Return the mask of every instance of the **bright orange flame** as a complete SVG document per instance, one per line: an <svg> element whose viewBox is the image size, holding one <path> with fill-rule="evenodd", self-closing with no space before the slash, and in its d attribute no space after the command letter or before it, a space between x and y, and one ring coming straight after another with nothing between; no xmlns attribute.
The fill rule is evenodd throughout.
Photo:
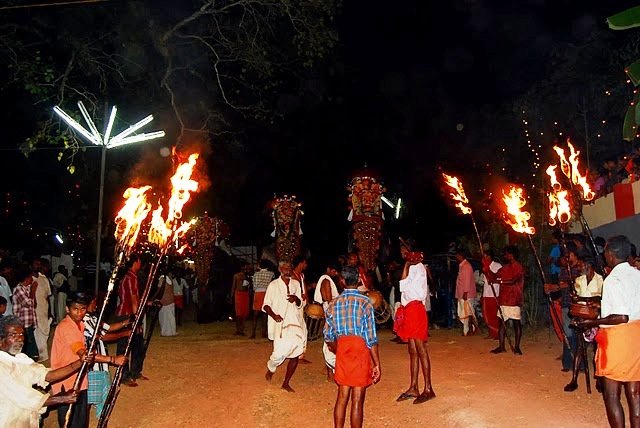
<svg viewBox="0 0 640 428"><path fill-rule="evenodd" d="M572 173L571 180L574 185L578 185L582 188L583 198L587 201L591 201L595 197L595 193L591 190L589 185L587 182L586 172L583 176L579 170L579 163L578 156L580 153L580 151L575 149L568 139L567 142L571 152L569 159L571 166Z"/></svg>
<svg viewBox="0 0 640 428"><path fill-rule="evenodd" d="M565 156L564 149L561 148L557 146L552 147L555 150L558 155L560 162L561 169L563 173L567 178L571 179L571 166L569 162L567 160Z"/></svg>
<svg viewBox="0 0 640 428"><path fill-rule="evenodd" d="M126 189L123 195L126 201L124 205L118 213L115 219L116 227L115 236L118 242L118 245L122 247L123 251L130 251L134 246L140 230L141 226L151 209L151 204L147 202L146 193L152 186L144 186L139 188L130 188Z"/></svg>
<svg viewBox="0 0 640 428"><path fill-rule="evenodd" d="M446 184L455 191L450 193L451 198L456 202L455 206L459 208L463 214L471 214L472 210L467 205L469 202L464 191L462 184L457 177L448 175L442 172Z"/></svg>
<svg viewBox="0 0 640 428"><path fill-rule="evenodd" d="M527 224L531 216L529 212L520 210L526 205L526 200L523 194L524 192L522 188L515 186L510 186L508 193L503 188L503 202L505 203L507 212L504 215L504 221L512 227L514 231L520 233L535 234L535 228Z"/></svg>
<svg viewBox="0 0 640 428"><path fill-rule="evenodd" d="M551 165L547 168L546 173L550 178L550 184L554 191L556 191L560 190L562 186L558 180L556 175L556 171L555 171L557 167L556 165Z"/></svg>
<svg viewBox="0 0 640 428"><path fill-rule="evenodd" d="M582 196L585 201L590 201L595 197L595 193L591 189L587 181L587 176L580 173L578 157L580 153L571 143L569 139L567 139L567 144L570 150L570 155L568 160L567 160L563 149L554 145L554 149L559 156L561 169L564 175L570 180L572 184L580 186L582 190Z"/></svg>
<svg viewBox="0 0 640 428"><path fill-rule="evenodd" d="M171 196L168 203L168 214L165 220L162 215L163 207L159 206L152 214L151 225L148 236L149 241L162 247L167 245L171 241L178 239L185 233L194 222L178 222L182 217L182 210L184 206L189 200L192 192L198 191L199 183L191 178L199 154L195 153L189 156L188 161L179 165L175 173L171 179L172 187Z"/></svg>
<svg viewBox="0 0 640 428"><path fill-rule="evenodd" d="M571 218L571 208L567 197L569 193L565 190L555 192L550 192L548 196L549 202L549 220L548 222L550 226L555 226L559 221L562 225L568 223Z"/></svg>

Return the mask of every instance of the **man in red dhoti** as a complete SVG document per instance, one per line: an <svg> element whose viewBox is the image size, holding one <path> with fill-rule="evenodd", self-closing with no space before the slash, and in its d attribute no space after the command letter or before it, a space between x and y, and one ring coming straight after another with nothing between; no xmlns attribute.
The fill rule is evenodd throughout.
<svg viewBox="0 0 640 428"><path fill-rule="evenodd" d="M630 427L635 428L640 427L640 353L637 348L640 338L640 271L632 266L627 261L631 252L631 244L627 237L622 235L609 238L605 247L604 256L607 263L612 269L604 281L601 304L601 319L573 321L584 329L600 326L596 338L598 345L595 358L595 374L603 379L603 396L608 420L611 427L620 428L625 426L624 411L620 401L622 388L624 388L629 410Z"/></svg>
<svg viewBox="0 0 640 428"><path fill-rule="evenodd" d="M326 323L324 329L325 341L330 350L336 353L335 375L334 379L338 386L338 391L334 411L334 426L341 428L345 425L347 403L351 400L350 427L362 427L363 421L363 410L367 387L380 380L381 372L378 350L378 343L373 308L368 297L357 291L358 281L358 271L354 268L346 266L341 273L345 284L345 290L329 304L326 314Z"/></svg>
<svg viewBox="0 0 640 428"><path fill-rule="evenodd" d="M404 246L400 248L402 257L406 260L399 285L401 294L401 305L396 312L396 316L394 324L394 331L403 342L408 342L408 347L410 358L410 365L411 381L409 389L399 396L395 401L401 401L412 399L414 404L421 404L436 397L431 384L431 373L430 360L426 343L428 336L428 320L424 302L427 297L428 290L427 275L426 269L422 263L422 253L412 252ZM425 384L423 392L419 394L418 379L421 367Z"/></svg>

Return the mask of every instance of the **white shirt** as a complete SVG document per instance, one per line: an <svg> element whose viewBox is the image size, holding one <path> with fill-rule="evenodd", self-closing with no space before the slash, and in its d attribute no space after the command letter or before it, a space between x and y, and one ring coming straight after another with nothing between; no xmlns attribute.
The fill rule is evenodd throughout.
<svg viewBox="0 0 640 428"><path fill-rule="evenodd" d="M332 278L327 274L321 276L318 280L314 293L314 301L318 303L323 303L323 300L321 292L321 287L322 283L326 278L330 284L331 296L331 300L332 300L339 295L336 285Z"/></svg>
<svg viewBox="0 0 640 428"><path fill-rule="evenodd" d="M482 274L483 284L484 284L483 288L483 292L482 297L494 297L493 292L485 274ZM502 266L503 265L495 261L492 261L489 266L489 270L495 275ZM498 297L500 293L500 285L498 282L494 282L493 285L496 295L495 297Z"/></svg>
<svg viewBox="0 0 640 428"><path fill-rule="evenodd" d="M604 281L602 275L595 272L593 278L587 284L587 275L581 275L575 279L575 285L576 293L581 297L596 297L602 295L602 290Z"/></svg>
<svg viewBox="0 0 640 428"><path fill-rule="evenodd" d="M270 316L268 316L268 336L271 341L282 336L282 329L291 323L300 322L299 318L300 310L303 307L300 283L296 279L291 278L288 285L279 277L271 282L266 290L262 311L265 306L269 306L276 315L280 315L284 320L281 322L277 322ZM296 295L301 302L299 307L293 303L291 303L286 299L289 294Z"/></svg>
<svg viewBox="0 0 640 428"><path fill-rule="evenodd" d="M49 384L45 379L49 369L43 365L35 362L24 354L20 353L15 356L0 350L0 427L23 428L39 428L39 415L47 410L43 405L50 395L44 394L33 388L33 384L44 388Z"/></svg>
<svg viewBox="0 0 640 428"><path fill-rule="evenodd" d="M428 294L428 286L426 269L422 263L419 263L409 266L409 271L407 277L399 281L399 285L401 294L401 304L406 307L410 302L415 300L424 302Z"/></svg>
<svg viewBox="0 0 640 428"><path fill-rule="evenodd" d="M174 296L182 296L184 288L186 287L188 288L186 281L184 278L176 278L176 279L173 283L173 290Z"/></svg>
<svg viewBox="0 0 640 428"><path fill-rule="evenodd" d="M604 280L601 304L601 317L604 318L612 314L625 315L629 316L629 321L640 320L640 270L633 267L626 261L615 266L610 273ZM613 327L608 325L600 325L604 328Z"/></svg>
<svg viewBox="0 0 640 428"><path fill-rule="evenodd" d="M0 276L0 296L4 296L7 302L6 310L4 316L13 315L13 308L11 288L4 277Z"/></svg>

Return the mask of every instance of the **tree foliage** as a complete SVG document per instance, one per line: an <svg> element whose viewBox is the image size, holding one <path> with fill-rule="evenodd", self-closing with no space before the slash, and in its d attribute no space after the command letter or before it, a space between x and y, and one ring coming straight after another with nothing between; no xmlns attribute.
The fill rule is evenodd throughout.
<svg viewBox="0 0 640 428"><path fill-rule="evenodd" d="M39 128L26 143L25 150L45 142L59 144L61 140L54 134L57 127L50 113L52 105L59 105L69 112L76 111L75 103L81 99L96 117L103 117L108 104L118 104L121 116L134 118L151 111L158 117L162 127L180 143L189 134L207 140L210 135L228 133L239 135L234 129L239 121L273 121L280 115L275 106L279 91L296 86L299 78L330 52L338 38L332 23L338 7L335 0L306 1L302 0L195 0L188 2L151 1L114 2L67 7L53 7L13 16L0 29L0 42L7 74L6 84L21 88L33 106L31 116L39 119Z"/></svg>

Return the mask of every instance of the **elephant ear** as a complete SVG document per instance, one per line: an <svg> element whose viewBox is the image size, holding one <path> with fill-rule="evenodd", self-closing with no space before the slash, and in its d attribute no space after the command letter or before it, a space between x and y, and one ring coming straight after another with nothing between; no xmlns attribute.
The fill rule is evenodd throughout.
<svg viewBox="0 0 640 428"><path fill-rule="evenodd" d="M610 29L617 30L624 30L640 26L640 6L636 6L625 10L607 18L607 23Z"/></svg>

